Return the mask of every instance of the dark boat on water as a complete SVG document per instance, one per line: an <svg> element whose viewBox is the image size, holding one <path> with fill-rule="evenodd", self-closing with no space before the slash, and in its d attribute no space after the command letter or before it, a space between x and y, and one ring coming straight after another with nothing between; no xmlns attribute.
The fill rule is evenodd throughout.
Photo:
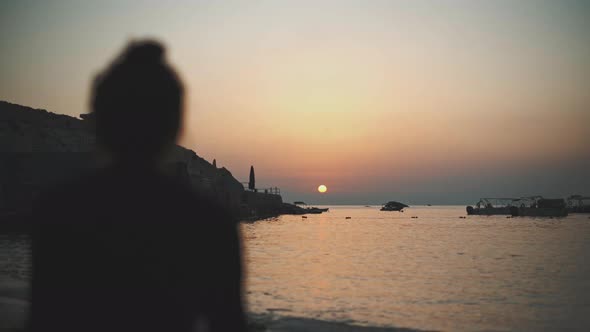
<svg viewBox="0 0 590 332"><path fill-rule="evenodd" d="M405 208L410 206L407 205L399 202L394 201L390 201L390 202L384 204L380 210L381 211L401 211Z"/></svg>
<svg viewBox="0 0 590 332"><path fill-rule="evenodd" d="M511 215L510 208L515 205L516 205L518 201L523 199L515 198L482 198L476 203L475 208L472 206L467 206L466 211L468 215ZM533 199L535 197L530 197Z"/></svg>
<svg viewBox="0 0 590 332"><path fill-rule="evenodd" d="M518 198L482 198L476 205L476 207L468 206L466 209L468 215L500 215L523 216L535 216L558 217L567 216L566 202L562 199L546 199L541 196L529 196Z"/></svg>
<svg viewBox="0 0 590 332"><path fill-rule="evenodd" d="M298 205L287 203L282 203L281 210L281 214L301 215L310 214L321 214L321 213L329 211L329 208L306 207L303 207Z"/></svg>
<svg viewBox="0 0 590 332"><path fill-rule="evenodd" d="M300 208L300 214L321 214L321 213L329 211L329 208L308 207L306 203L302 201L295 201L293 204Z"/></svg>
<svg viewBox="0 0 590 332"><path fill-rule="evenodd" d="M306 211L306 213L315 214L321 214L321 213L329 211L329 208L324 208L310 207L305 209Z"/></svg>
<svg viewBox="0 0 590 332"><path fill-rule="evenodd" d="M535 200L533 204L529 206L512 206L510 209L512 216L522 216L545 217L564 217L568 215L568 210L564 199L552 199L540 198Z"/></svg>
<svg viewBox="0 0 590 332"><path fill-rule="evenodd" d="M567 203L567 209L569 213L590 213L590 196L575 195L571 195L566 199Z"/></svg>

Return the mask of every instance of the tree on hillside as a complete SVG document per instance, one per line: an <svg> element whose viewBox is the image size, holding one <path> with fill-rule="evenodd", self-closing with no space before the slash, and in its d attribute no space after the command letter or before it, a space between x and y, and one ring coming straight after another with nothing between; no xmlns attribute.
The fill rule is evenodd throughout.
<svg viewBox="0 0 590 332"><path fill-rule="evenodd" d="M255 189L255 175L253 166L251 166L249 178L248 189L253 190Z"/></svg>

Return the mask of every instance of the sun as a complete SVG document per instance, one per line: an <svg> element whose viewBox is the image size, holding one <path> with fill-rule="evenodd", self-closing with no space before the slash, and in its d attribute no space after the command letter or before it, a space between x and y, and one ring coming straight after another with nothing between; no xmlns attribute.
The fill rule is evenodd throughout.
<svg viewBox="0 0 590 332"><path fill-rule="evenodd" d="M324 185L320 185L317 190L319 191L317 192L324 193L327 191L327 187Z"/></svg>

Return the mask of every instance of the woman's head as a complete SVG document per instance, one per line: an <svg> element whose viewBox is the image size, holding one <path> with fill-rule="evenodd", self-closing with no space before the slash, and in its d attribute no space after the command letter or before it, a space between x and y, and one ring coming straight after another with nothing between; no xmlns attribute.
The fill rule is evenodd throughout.
<svg viewBox="0 0 590 332"><path fill-rule="evenodd" d="M96 132L98 143L108 150L116 161L140 160L144 162L151 162L156 160L162 152L174 144L179 131L183 108L183 89L182 84L174 71L165 61L164 47L159 43L152 41L131 42L110 66L96 77L93 83L91 105L96 121Z"/></svg>

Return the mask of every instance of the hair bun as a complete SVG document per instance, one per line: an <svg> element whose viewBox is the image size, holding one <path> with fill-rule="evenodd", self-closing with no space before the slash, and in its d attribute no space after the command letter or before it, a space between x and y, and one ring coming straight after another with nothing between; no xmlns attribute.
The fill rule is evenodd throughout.
<svg viewBox="0 0 590 332"><path fill-rule="evenodd" d="M162 64L163 60L164 52L164 47L160 43L155 41L148 40L144 41L135 42L131 43L128 47L123 58L123 63L145 65L157 65Z"/></svg>

